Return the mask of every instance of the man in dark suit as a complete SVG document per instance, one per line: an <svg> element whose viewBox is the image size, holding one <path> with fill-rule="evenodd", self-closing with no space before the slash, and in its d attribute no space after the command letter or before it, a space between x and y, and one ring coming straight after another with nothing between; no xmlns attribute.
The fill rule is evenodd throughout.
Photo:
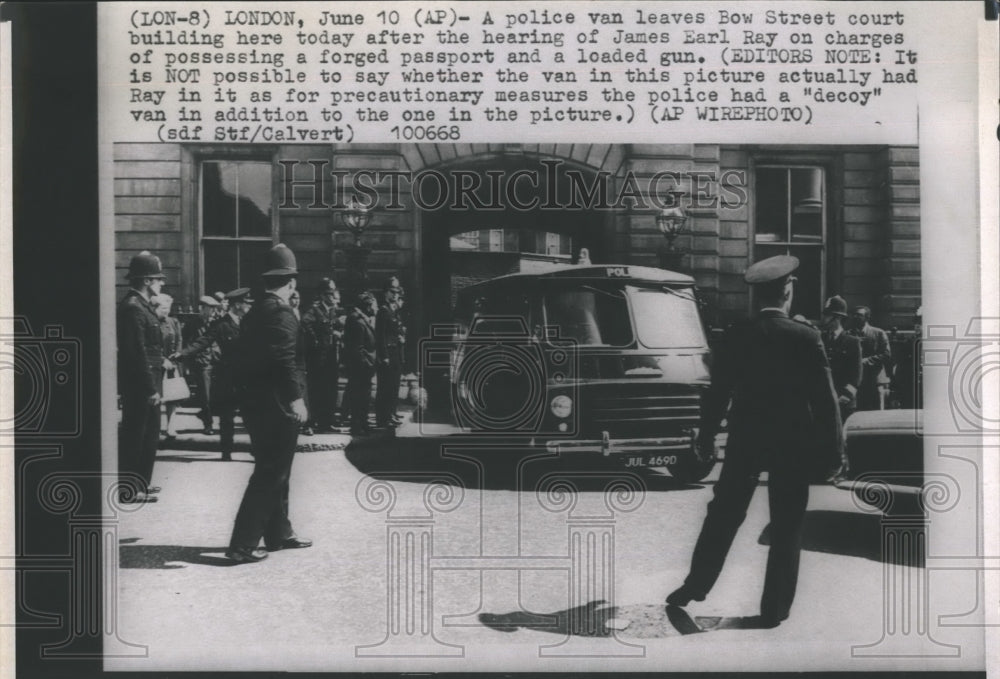
<svg viewBox="0 0 1000 679"><path fill-rule="evenodd" d="M372 379L375 373L376 355L376 347L373 316L377 310L374 297L369 292L362 292L358 297L356 305L347 318L344 339L344 357L345 367L348 373L348 382L345 397L349 404L351 416L351 433L356 436L369 433L368 417Z"/></svg>
<svg viewBox="0 0 1000 679"><path fill-rule="evenodd" d="M218 350L218 358L213 369L212 376L213 385L210 405L211 411L219 415L220 447L223 461L231 461L234 447L235 413L239 406L236 393L235 380L236 347L240 333L241 318L248 312L253 300L249 297L250 289L245 287L231 291L226 295L228 311L212 323L207 330L189 346L171 357L171 361L200 355L214 345Z"/></svg>
<svg viewBox="0 0 1000 679"><path fill-rule="evenodd" d="M398 304L401 289L397 280L394 276L386 285L384 303L379 309L376 317L375 326L377 369L377 382L375 412L377 426L388 427L397 424L396 411L402 370L403 326L398 311Z"/></svg>
<svg viewBox="0 0 1000 679"><path fill-rule="evenodd" d="M338 316L340 294L334 281L328 278L322 278L317 289L317 298L302 317L300 326L304 347L310 418L312 424L319 433L331 431L336 409L339 384L339 346L343 333L343 326Z"/></svg>
<svg viewBox="0 0 1000 679"><path fill-rule="evenodd" d="M242 320L237 353L236 374L244 423L250 436L255 465L238 512L226 557L238 563L253 563L266 558L268 551L312 546L311 541L295 535L288 517L290 471L301 423L308 418L302 393L297 356L298 342L298 322L287 300L296 285L297 271L294 253L281 243L269 250L264 278L265 293ZM263 537L267 551L258 548Z"/></svg>
<svg viewBox="0 0 1000 679"><path fill-rule="evenodd" d="M150 299L160 293L165 279L159 258L145 250L131 259L127 276L130 282L130 289L120 303L117 311L118 379L122 408L122 420L119 435L119 473L138 475L141 487L135 492L123 488L121 495L122 502L154 502L158 499L152 495L160 489L150 486L160 431L160 408L163 373L163 340L159 320Z"/></svg>
<svg viewBox="0 0 1000 679"><path fill-rule="evenodd" d="M887 372L891 371L891 356L888 336L885 331L870 324L870 308L859 305L852 313L853 326L849 332L861 341L863 372L858 397L857 410L876 410L882 408L878 379L884 367Z"/></svg>
<svg viewBox="0 0 1000 679"><path fill-rule="evenodd" d="M841 296L832 296L826 303L823 310L823 326L822 337L831 371L835 391L842 419L846 420L857 408L857 396L862 374L862 359L861 344L858 338L851 335L844 330L843 323L847 316L847 303Z"/></svg>
<svg viewBox="0 0 1000 679"><path fill-rule="evenodd" d="M213 343L202 344L198 341L207 333L212 325L219 317L218 311L222 305L213 297L207 295L200 298L199 303L200 315L183 327L182 334L184 345L188 346L198 343L201 348L197 353L187 354L198 391L198 399L201 409L198 415L203 424L203 430L206 435L213 435L213 415L211 405L212 375L213 369L219 358L219 347Z"/></svg>
<svg viewBox="0 0 1000 679"><path fill-rule="evenodd" d="M729 433L725 459L693 555L690 571L683 585L667 597L668 605L685 606L692 600L703 600L718 578L731 545L757 487L760 471L767 471L770 514L770 545L761 604L761 626L774 627L788 617L796 589L802 531L810 480L819 470L828 478L839 465L843 448L843 433L831 376L820 335L815 329L788 317L797 258L783 255L757 262L746 270L745 281L754 286L762 307L755 319L728 327L713 361L711 386L703 399L697 445L702 451L711 452L722 419L727 416Z"/></svg>

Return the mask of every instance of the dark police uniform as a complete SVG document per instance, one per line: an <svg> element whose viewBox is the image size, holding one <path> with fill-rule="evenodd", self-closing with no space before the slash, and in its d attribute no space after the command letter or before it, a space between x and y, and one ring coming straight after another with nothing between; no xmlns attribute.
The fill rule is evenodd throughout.
<svg viewBox="0 0 1000 679"><path fill-rule="evenodd" d="M702 402L699 442L710 446L728 409L728 439L724 463L693 555L690 571L682 588L671 594L666 601L677 606L703 599L715 583L757 486L760 471L767 471L770 518L770 545L761 604L762 621L774 626L787 617L796 591L802 531L810 478L819 470L833 469L839 463L842 447L842 428L829 369L819 332L809 325L790 319L784 310L763 308L755 319L731 326L725 333L714 359L711 385ZM779 256L762 261L749 268L745 277L748 283L769 283L786 278L799 263L795 257Z"/></svg>
<svg viewBox="0 0 1000 679"><path fill-rule="evenodd" d="M403 334L403 326L397 310L394 305L387 303L381 306L376 316L375 327L376 356L377 360L377 384L375 409L376 421L379 426L387 426L396 413L402 368Z"/></svg>
<svg viewBox="0 0 1000 679"><path fill-rule="evenodd" d="M308 388L308 395L310 418L316 426L322 429L331 426L337 406L337 398L339 386L339 344L343 331L343 324L338 317L336 307L325 305L322 300L316 300L302 317L300 327L304 346L305 362L305 371Z"/></svg>
<svg viewBox="0 0 1000 679"><path fill-rule="evenodd" d="M200 351L188 357L198 390L198 398L201 408L198 417L202 422L205 430L212 430L213 416L211 405L212 379L213 368L219 359L219 348L213 343L203 347ZM206 321L204 317L200 315L184 325L183 332L184 346L192 345L208 332L212 324L218 319L217 315ZM212 297L205 296L200 299L201 304L211 307L215 309L219 308L219 303Z"/></svg>
<svg viewBox="0 0 1000 679"><path fill-rule="evenodd" d="M117 310L118 384L122 407L122 420L119 435L119 472L139 475L141 485L140 492L147 493L149 489L159 440L161 412L160 405L149 404L149 397L162 392L163 368L163 335L153 305L137 290L131 288L120 303ZM162 278L159 260L145 252L134 257L129 269L137 271L144 265L157 277Z"/></svg>
<svg viewBox="0 0 1000 679"><path fill-rule="evenodd" d="M235 382L236 345L240 334L240 321L229 312L214 321L202 335L180 353L182 359L201 355L205 350L214 345L218 347L218 358L212 370L211 412L218 414L220 426L220 447L223 459L230 459L234 446L234 422L236 410L239 406L236 393Z"/></svg>
<svg viewBox="0 0 1000 679"><path fill-rule="evenodd" d="M351 433L362 433L368 430L368 414L370 403L371 382L375 373L376 351L375 332L370 318L357 308L351 311L347 318L344 339L344 360L348 375L348 384L345 396L348 401L351 414Z"/></svg>
<svg viewBox="0 0 1000 679"><path fill-rule="evenodd" d="M878 377L884 367L887 371L891 369L890 361L891 357L888 337L885 331L866 323L865 327L849 330L851 334L859 339L861 344L863 371L858 397L857 410L873 410L880 409L881 403L878 387Z"/></svg>
<svg viewBox="0 0 1000 679"><path fill-rule="evenodd" d="M265 293L242 320L238 344L238 368L237 381L244 423L250 435L255 461L255 466L237 515L229 549L255 550L263 536L266 545L278 545L294 535L288 516L289 477L300 425L292 415L291 404L302 397L297 356L298 321L289 305L274 293Z"/></svg>

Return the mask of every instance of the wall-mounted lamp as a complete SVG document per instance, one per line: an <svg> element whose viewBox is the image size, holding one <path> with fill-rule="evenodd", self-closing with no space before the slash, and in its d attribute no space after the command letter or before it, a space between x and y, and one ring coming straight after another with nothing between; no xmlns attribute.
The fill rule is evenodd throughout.
<svg viewBox="0 0 1000 679"><path fill-rule="evenodd" d="M350 201L346 207L338 213L344 225L355 237L355 247L362 247L361 237L371 220L371 212L370 208L363 205L358 201L356 195L352 195Z"/></svg>
<svg viewBox="0 0 1000 679"><path fill-rule="evenodd" d="M660 209L655 218L657 226L667 241L668 249L672 249L674 240L682 232L688 216L679 199L685 192L675 190L667 192L669 197L664 200L664 206Z"/></svg>

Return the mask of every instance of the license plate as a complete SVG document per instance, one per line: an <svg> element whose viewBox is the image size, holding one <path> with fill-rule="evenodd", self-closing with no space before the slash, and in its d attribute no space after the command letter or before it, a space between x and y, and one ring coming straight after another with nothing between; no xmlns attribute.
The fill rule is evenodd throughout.
<svg viewBox="0 0 1000 679"><path fill-rule="evenodd" d="M680 457L676 454L643 454L641 455L626 455L620 456L626 468L638 467L661 467L674 466L678 461Z"/></svg>

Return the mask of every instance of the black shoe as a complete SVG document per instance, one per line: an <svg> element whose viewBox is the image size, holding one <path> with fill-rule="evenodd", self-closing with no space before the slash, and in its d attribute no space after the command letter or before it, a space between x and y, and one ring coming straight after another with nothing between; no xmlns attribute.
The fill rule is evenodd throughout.
<svg viewBox="0 0 1000 679"><path fill-rule="evenodd" d="M703 601L706 595L694 589L687 585L683 585L668 595L666 599L666 604L674 606L683 607L689 604L692 600L697 601Z"/></svg>
<svg viewBox="0 0 1000 679"><path fill-rule="evenodd" d="M227 452L223 452L221 458L222 461L231 461L232 457L231 453Z"/></svg>
<svg viewBox="0 0 1000 679"><path fill-rule="evenodd" d="M268 552L262 549L232 548L225 553L225 557L237 563L257 563L268 557Z"/></svg>
<svg viewBox="0 0 1000 679"><path fill-rule="evenodd" d="M306 436L313 436L313 430L311 427L305 426L306 427L302 427L300 431L301 435Z"/></svg>
<svg viewBox="0 0 1000 679"><path fill-rule="evenodd" d="M296 536L292 536L284 539L275 545L266 545L266 549L269 551L277 551L285 549L298 549L311 547L313 543L311 540Z"/></svg>
<svg viewBox="0 0 1000 679"><path fill-rule="evenodd" d="M778 627L782 622L788 618L788 614L781 616L773 614L762 614L759 616L760 628L767 629L772 629Z"/></svg>

